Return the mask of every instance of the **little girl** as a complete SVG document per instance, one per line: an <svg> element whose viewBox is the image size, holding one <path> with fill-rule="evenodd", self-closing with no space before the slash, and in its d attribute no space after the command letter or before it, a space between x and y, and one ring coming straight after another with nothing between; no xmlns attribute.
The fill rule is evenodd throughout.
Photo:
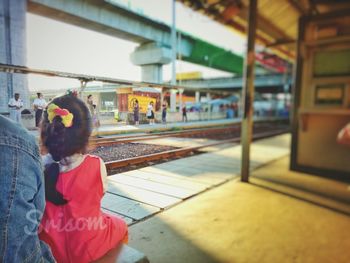
<svg viewBox="0 0 350 263"><path fill-rule="evenodd" d="M101 212L100 202L106 189L106 169L102 160L95 156L84 154L86 149L91 131L91 116L84 102L73 96L66 95L54 99L49 105L43 119L41 130L41 141L49 154L44 157L45 171L46 206L41 226L40 238L50 246L57 262L89 262L99 259L109 251L118 248L120 244L127 241L127 227L124 221Z"/></svg>

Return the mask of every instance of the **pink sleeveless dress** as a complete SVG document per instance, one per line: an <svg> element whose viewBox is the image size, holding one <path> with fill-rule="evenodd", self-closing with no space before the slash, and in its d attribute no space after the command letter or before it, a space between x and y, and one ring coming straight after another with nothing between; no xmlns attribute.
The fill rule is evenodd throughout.
<svg viewBox="0 0 350 263"><path fill-rule="evenodd" d="M57 185L57 190L63 194L68 203L62 206L57 206L47 201L40 229L39 237L49 245L57 262L74 263L78 262L82 263L86 262L90 262L101 257L111 249L117 247L127 236L127 227L125 223L122 219L105 214L101 212L100 203L103 196L103 186L100 171L100 160L98 157L87 155L82 163L78 166L69 171L60 173Z"/></svg>

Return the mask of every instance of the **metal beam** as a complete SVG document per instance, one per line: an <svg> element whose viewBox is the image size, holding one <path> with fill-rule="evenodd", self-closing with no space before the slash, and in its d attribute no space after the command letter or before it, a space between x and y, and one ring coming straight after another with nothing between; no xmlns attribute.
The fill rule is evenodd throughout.
<svg viewBox="0 0 350 263"><path fill-rule="evenodd" d="M216 18L215 20L226 25L231 27L245 34L247 30L246 31L246 26L241 24L237 22L232 20L225 22L224 22L221 20ZM294 61L294 56L291 52L278 46L274 48L276 54L280 56L285 59L286 59L290 61ZM265 46L272 44L270 40L267 39L258 32L257 33L256 39Z"/></svg>
<svg viewBox="0 0 350 263"><path fill-rule="evenodd" d="M296 41L295 40L285 39L280 39L282 40L277 40L276 42L269 44L266 45L266 47L275 47L283 45L289 46L290 45L295 45L296 43Z"/></svg>
<svg viewBox="0 0 350 263"><path fill-rule="evenodd" d="M159 84L159 83L133 81L121 79L105 77L92 75L71 73L58 71L46 70L37 69L29 68L24 66L4 64L0 63L0 72L12 74L33 74L50 77L59 77L64 78L75 79L83 83L82 88L86 83L94 81L120 85L121 89L126 86L139 87L148 87L169 89L173 89L178 90L180 89L188 91L199 91L206 92L209 90L206 88L200 88L184 86L176 85L172 85L164 83ZM217 91L217 93L221 93L221 91ZM227 93L231 93L228 90ZM103 87L100 88L103 89Z"/></svg>
<svg viewBox="0 0 350 263"><path fill-rule="evenodd" d="M288 0L288 1L292 7L294 7L300 14L301 15L305 15L309 14L308 10L305 8L304 7L300 1L298 0Z"/></svg>
<svg viewBox="0 0 350 263"><path fill-rule="evenodd" d="M345 3L349 3L349 0L312 0L312 2L314 2L316 4L330 4L332 5Z"/></svg>
<svg viewBox="0 0 350 263"><path fill-rule="evenodd" d="M202 88L206 87L213 90L218 89L216 90L229 89L233 89L237 90L242 88L243 82L243 77L229 77L227 78L218 78L191 80L182 80L181 82L184 86L188 86L193 87ZM291 85L292 82L290 74L286 79L284 74L274 74L272 75L264 75L255 77L254 85L256 88L271 87L281 87L282 90L285 83L286 84Z"/></svg>
<svg viewBox="0 0 350 263"><path fill-rule="evenodd" d="M258 14L257 15L257 29L261 30L262 31L266 34L275 39L281 39L294 40L289 36L282 30L277 27L267 19L262 16ZM247 7L243 7L239 13L238 16L245 21L248 21L248 9Z"/></svg>
<svg viewBox="0 0 350 263"><path fill-rule="evenodd" d="M255 44L256 29L257 17L257 0L250 0L249 4L248 25L248 30L247 49L245 61L243 89L242 91L243 99L243 108L244 108L242 120L241 131L242 158L241 165L241 182L249 182L250 150L250 144L252 139L253 113L254 89L254 80Z"/></svg>
<svg viewBox="0 0 350 263"><path fill-rule="evenodd" d="M318 13L319 15L319 11L318 11L316 3L312 0L309 0L309 2L310 8L312 13L317 15Z"/></svg>

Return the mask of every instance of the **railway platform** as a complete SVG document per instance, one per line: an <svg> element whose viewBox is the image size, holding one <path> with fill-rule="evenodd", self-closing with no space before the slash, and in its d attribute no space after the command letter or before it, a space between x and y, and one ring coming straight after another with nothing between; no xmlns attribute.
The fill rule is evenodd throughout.
<svg viewBox="0 0 350 263"><path fill-rule="evenodd" d="M104 136L121 134L130 133L147 133L157 131L159 132L164 131L168 131L180 129L186 129L205 128L225 126L231 125L236 123L240 123L240 119L222 119L220 120L196 121L187 122L165 123L167 124L160 123L156 123L152 125L148 124L132 125L128 124L112 125L104 125L99 128L97 134L95 130L95 135Z"/></svg>
<svg viewBox="0 0 350 263"><path fill-rule="evenodd" d="M350 255L346 249L350 244L350 236L343 230L350 227L350 210L346 202L350 197L350 193L348 184L288 171L289 146L290 136L287 134L256 141L252 145L251 169L253 173L249 184L239 182L240 160L241 146L230 144L211 149L201 154L111 176L108 180L108 190L102 203L106 212L118 214L128 222L130 234L130 245L145 253L151 262L178 262L346 262ZM330 198L334 192L338 193L335 198Z"/></svg>
<svg viewBox="0 0 350 263"><path fill-rule="evenodd" d="M115 125L103 125L99 127L98 131L94 130L93 132L93 136L101 136L105 137L111 135L140 134L154 132L158 132L171 131L191 129L210 128L215 128L229 126L235 124L239 124L241 121L241 119L237 118L235 119L221 119L217 120L197 121L182 122L170 123L162 124L164 123L156 123L153 125L147 124L133 125L122 123ZM254 121L258 123L260 122L277 121L288 121L288 119L283 117L257 117ZM39 136L39 130L29 130L30 133L37 137Z"/></svg>
<svg viewBox="0 0 350 263"><path fill-rule="evenodd" d="M95 131L95 135L105 136L112 135L130 133L143 133L169 131L181 129L184 130L188 129L205 128L222 127L240 123L242 119L238 118L233 119L220 119L216 120L194 121L185 122L165 123L167 124L160 123L156 123L152 125L146 124L141 124L137 126L128 124L110 125L104 125L99 128L97 133L97 135ZM253 120L256 122L275 121L288 121L288 118L282 117L257 117Z"/></svg>
<svg viewBox="0 0 350 263"><path fill-rule="evenodd" d="M117 174L108 177L108 185L107 192L102 202L102 207L108 211L122 215L129 224L133 224L178 204L200 193L238 177L240 169L240 159L241 149L239 145L228 144L209 148L205 153L160 164L146 167L140 169ZM279 136L255 142L252 147L253 154L251 165L251 170L268 162L284 156L288 153L288 148L289 134Z"/></svg>
<svg viewBox="0 0 350 263"><path fill-rule="evenodd" d="M297 262L349 262L350 254L348 248L350 244L350 237L347 230L350 226L350 217L346 215L294 196L293 193L286 194L282 191L275 191L253 183L242 183L237 180L232 180L222 186L215 188L162 213L130 227L130 245L144 252L151 262L167 262L168 258L172 262L227 262L238 263L242 262L259 263L284 262L288 263ZM287 168L283 171L279 170L277 161L257 169L256 172L278 169L282 175Z"/></svg>
<svg viewBox="0 0 350 263"><path fill-rule="evenodd" d="M93 133L94 136L104 136L115 135L136 134L140 134L152 132L156 132L169 131L183 129L183 130L188 129L204 128L219 127L228 126L233 124L240 123L240 119L221 119L219 120L197 121L170 123L165 124L161 123L157 123L153 125L147 124L133 125L122 123L115 125L103 125L99 127L98 131L94 130ZM37 137L39 136L39 130L29 130L30 133ZM264 121L275 120L275 118L261 118L261 121ZM282 118L281 120L286 120Z"/></svg>

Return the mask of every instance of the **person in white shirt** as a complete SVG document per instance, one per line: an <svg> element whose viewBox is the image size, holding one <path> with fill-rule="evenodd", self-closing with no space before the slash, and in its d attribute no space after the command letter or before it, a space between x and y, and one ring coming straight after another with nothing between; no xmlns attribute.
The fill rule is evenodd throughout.
<svg viewBox="0 0 350 263"><path fill-rule="evenodd" d="M14 120L16 122L20 123L21 121L21 108L23 107L23 103L21 99L18 97L20 97L19 93L15 93L14 98L11 98L9 101L8 105L10 109L10 119Z"/></svg>
<svg viewBox="0 0 350 263"><path fill-rule="evenodd" d="M36 127L39 127L42 116L43 110L46 108L47 104L44 98L43 97L42 93L37 93L37 97L34 101L33 105L35 112L35 121Z"/></svg>
<svg viewBox="0 0 350 263"><path fill-rule="evenodd" d="M149 124L152 125L155 123L154 118L155 118L154 114L153 105L153 101L151 101L148 106L147 109L147 113L146 115L149 120Z"/></svg>

